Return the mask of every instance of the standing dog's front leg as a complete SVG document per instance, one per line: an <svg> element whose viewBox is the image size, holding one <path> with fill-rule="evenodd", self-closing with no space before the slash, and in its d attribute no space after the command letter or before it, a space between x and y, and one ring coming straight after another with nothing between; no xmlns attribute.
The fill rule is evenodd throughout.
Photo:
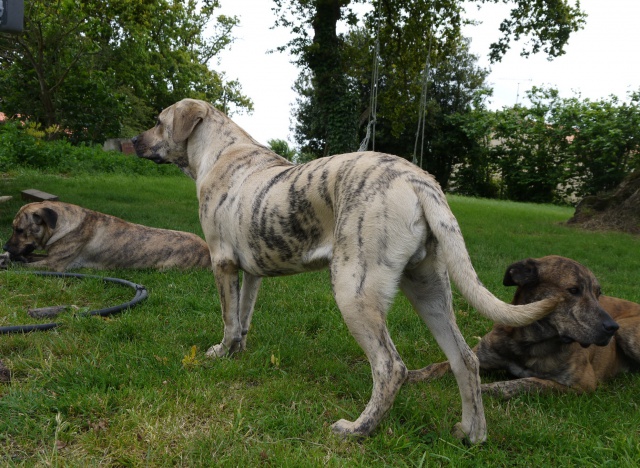
<svg viewBox="0 0 640 468"><path fill-rule="evenodd" d="M213 260L213 266L214 274L219 295L224 326L224 336L221 343L213 346L207 351L206 356L214 358L229 355L241 349L242 335L242 328L239 303L239 271L237 265L231 260L226 259L224 260Z"/></svg>

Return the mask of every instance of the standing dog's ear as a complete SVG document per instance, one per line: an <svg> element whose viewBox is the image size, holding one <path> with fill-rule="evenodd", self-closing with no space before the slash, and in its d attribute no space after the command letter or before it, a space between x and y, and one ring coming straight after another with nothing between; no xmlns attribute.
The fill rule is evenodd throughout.
<svg viewBox="0 0 640 468"><path fill-rule="evenodd" d="M33 219L36 224L42 224L47 225L50 229L54 229L57 224L58 216L57 212L50 208L46 207L40 209L33 214Z"/></svg>
<svg viewBox="0 0 640 468"><path fill-rule="evenodd" d="M173 113L173 119L172 128L173 132L172 137L175 143L182 143L190 136L197 124L199 124L204 118L207 112L206 106L202 103L190 100L183 100L176 104Z"/></svg>
<svg viewBox="0 0 640 468"><path fill-rule="evenodd" d="M531 259L527 259L510 265L507 269L503 281L503 285L508 286L516 286L535 285L539 283L538 268L535 260Z"/></svg>

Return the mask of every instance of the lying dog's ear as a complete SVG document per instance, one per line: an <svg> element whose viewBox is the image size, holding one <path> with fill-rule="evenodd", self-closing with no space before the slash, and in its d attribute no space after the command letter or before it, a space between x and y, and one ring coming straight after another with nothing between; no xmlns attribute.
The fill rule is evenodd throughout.
<svg viewBox="0 0 640 468"><path fill-rule="evenodd" d="M57 224L58 216L57 212L50 208L46 207L40 209L33 214L33 219L36 224L42 224L47 225L50 229L54 229Z"/></svg>
<svg viewBox="0 0 640 468"><path fill-rule="evenodd" d="M539 283L538 271L536 263L533 259L527 259L510 265L507 269L503 281L503 285L508 286L517 286L534 285Z"/></svg>
<svg viewBox="0 0 640 468"><path fill-rule="evenodd" d="M172 137L175 143L182 143L190 136L197 124L199 124L204 118L207 112L207 108L202 103L194 101L183 102L176 103L173 114L173 121L172 125L173 131Z"/></svg>

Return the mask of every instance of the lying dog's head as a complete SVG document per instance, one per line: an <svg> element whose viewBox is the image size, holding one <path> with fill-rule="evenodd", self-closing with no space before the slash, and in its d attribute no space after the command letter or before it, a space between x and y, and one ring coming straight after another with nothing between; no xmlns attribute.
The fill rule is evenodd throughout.
<svg viewBox="0 0 640 468"><path fill-rule="evenodd" d="M22 207L18 212L14 219L12 226L13 232L11 237L2 248L9 253L12 259L18 259L29 254L35 250L44 249L48 240L50 239L57 225L58 219L58 215L56 211L50 207L42 203L32 203Z"/></svg>
<svg viewBox="0 0 640 468"><path fill-rule="evenodd" d="M618 329L618 325L600 306L598 299L601 293L600 285L591 271L579 263L567 258L556 256L549 256L537 259L528 259L509 265L502 283L507 286L518 286L513 302L515 304L526 304L550 297L560 298L558 304L554 311L538 322L542 327L554 329L564 343L577 342L586 347L592 344L603 346L607 344Z"/></svg>
<svg viewBox="0 0 640 468"><path fill-rule="evenodd" d="M132 139L136 153L140 157L151 160L159 164L174 164L185 171L189 166L189 160L187 150L187 141L195 129L202 121L212 108L202 101L190 99L184 99L162 111L159 115L155 126Z"/></svg>

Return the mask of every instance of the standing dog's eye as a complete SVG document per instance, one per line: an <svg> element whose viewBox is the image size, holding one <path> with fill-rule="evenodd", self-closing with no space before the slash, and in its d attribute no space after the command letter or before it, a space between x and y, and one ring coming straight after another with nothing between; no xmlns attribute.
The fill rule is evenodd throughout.
<svg viewBox="0 0 640 468"><path fill-rule="evenodd" d="M581 291L580 292L580 288L576 287L572 287L567 289L568 292L573 295L579 295Z"/></svg>

